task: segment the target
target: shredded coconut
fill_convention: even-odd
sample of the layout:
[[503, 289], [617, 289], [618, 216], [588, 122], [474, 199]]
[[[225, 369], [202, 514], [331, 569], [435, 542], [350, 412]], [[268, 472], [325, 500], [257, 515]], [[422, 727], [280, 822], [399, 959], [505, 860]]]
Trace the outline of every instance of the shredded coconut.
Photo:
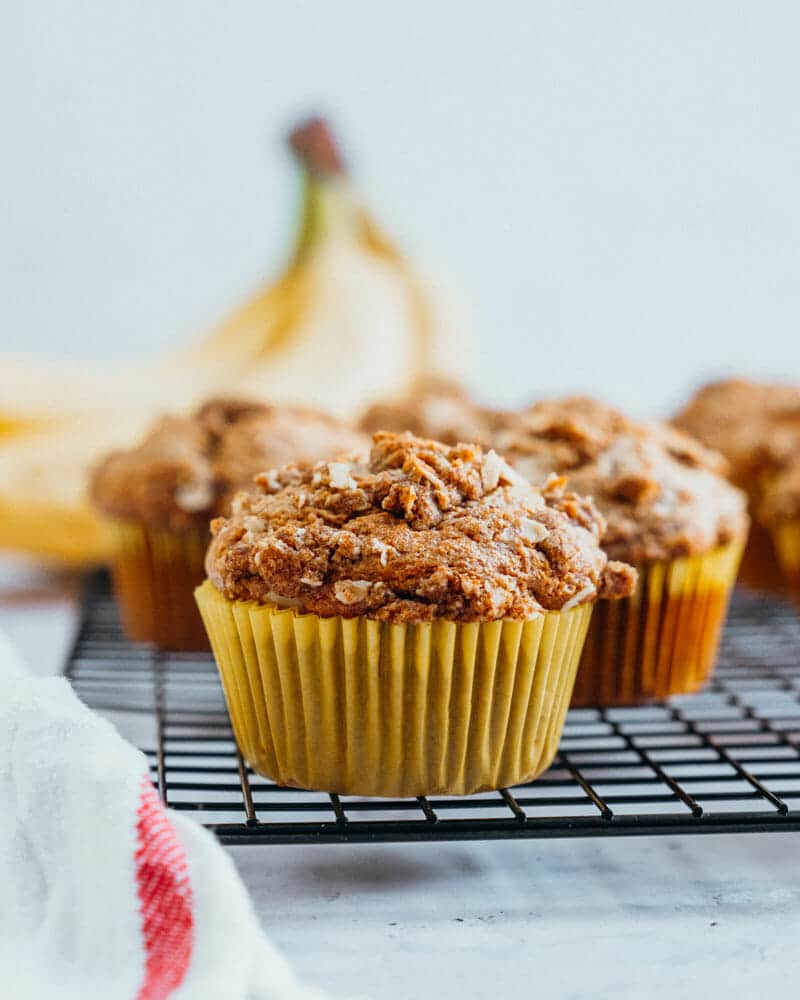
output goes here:
[[343, 580], [335, 583], [334, 588], [334, 594], [337, 600], [342, 603], [348, 605], [358, 603], [366, 599], [368, 596], [372, 586], [371, 582], [367, 580]]
[[277, 473], [276, 469], [269, 469], [265, 474], [265, 479], [269, 489], [276, 491], [280, 489], [281, 485]]
[[564, 603], [563, 610], [567, 610], [585, 602], [590, 598], [595, 591], [595, 588], [591, 585], [587, 585], [580, 590]]
[[356, 483], [351, 474], [350, 468], [346, 463], [340, 462], [329, 462], [327, 466], [329, 474], [329, 479], [331, 487], [338, 489], [356, 489]]
[[292, 598], [270, 591], [265, 596], [267, 601], [279, 607], [286, 608], [300, 608], [302, 603], [299, 599]]
[[487, 591], [490, 603], [494, 611], [500, 613], [507, 603], [509, 595], [505, 587], [501, 586], [488, 586]]
[[372, 544], [371, 545], [372, 551], [379, 553], [379, 559], [381, 566], [386, 567], [388, 560], [388, 556], [390, 547], [388, 545], [376, 538], [372, 540]]
[[540, 522], [529, 518], [525, 518], [522, 523], [521, 532], [522, 536], [527, 540], [535, 544], [542, 541], [549, 536], [549, 530]]
[[488, 492], [494, 490], [499, 484], [501, 473], [504, 469], [505, 463], [493, 449], [488, 451], [485, 457], [482, 469], [482, 479], [484, 490]]
[[247, 534], [246, 535], [248, 541], [252, 541], [256, 537], [264, 530], [264, 523], [261, 517], [254, 515], [243, 515], [242, 522]]

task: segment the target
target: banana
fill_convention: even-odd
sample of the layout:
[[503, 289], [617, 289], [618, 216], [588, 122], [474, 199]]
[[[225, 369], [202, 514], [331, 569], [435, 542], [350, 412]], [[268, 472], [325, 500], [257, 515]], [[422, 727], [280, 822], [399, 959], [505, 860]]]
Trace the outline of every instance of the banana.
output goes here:
[[104, 451], [133, 443], [154, 417], [165, 410], [184, 411], [212, 394], [238, 394], [318, 406], [348, 419], [376, 399], [406, 395], [419, 379], [443, 374], [451, 379], [465, 376], [467, 322], [440, 285], [405, 258], [370, 215], [352, 187], [328, 126], [313, 118], [291, 133], [290, 142], [303, 171], [302, 211], [293, 250], [282, 273], [208, 333], [174, 354], [136, 365], [107, 363], [56, 363], [9, 356], [0, 359], [0, 548], [15, 548], [73, 563], [102, 561], [107, 554], [105, 533], [86, 499], [86, 472]]
[[311, 402], [343, 417], [355, 417], [374, 399], [401, 396], [419, 380], [440, 376], [463, 382], [469, 376], [471, 339], [467, 315], [441, 281], [423, 272], [404, 256], [365, 208], [352, 187], [332, 135], [323, 120], [313, 118], [294, 131], [289, 140], [304, 170], [303, 212], [295, 251], [285, 272], [269, 290], [236, 313], [219, 331], [181, 356], [182, 363], [195, 364], [207, 358], [217, 366], [222, 355], [238, 357], [243, 364], [242, 376], [232, 382], [236, 391], [285, 402]]
[[472, 375], [474, 338], [470, 316], [463, 302], [442, 277], [418, 267], [413, 261], [403, 256], [374, 219], [365, 210], [362, 214], [362, 240], [372, 253], [394, 266], [404, 279], [415, 310], [418, 348], [418, 369], [416, 381], [422, 383], [439, 378], [456, 383], [467, 383]]
[[256, 356], [235, 385], [242, 394], [260, 396], [282, 402], [308, 402], [344, 417], [354, 417], [375, 397], [395, 393], [415, 382], [419, 363], [417, 308], [403, 275], [390, 263], [369, 251], [362, 241], [361, 211], [346, 184], [310, 177], [308, 200], [313, 216], [305, 222], [313, 235], [302, 253], [302, 271], [306, 289], [293, 322], [275, 333], [263, 352]]
[[114, 420], [99, 421], [95, 416], [71, 417], [59, 423], [20, 432], [3, 442], [0, 448], [0, 549], [15, 550], [73, 565], [98, 564], [106, 561], [109, 554], [109, 541], [102, 522], [91, 507], [86, 496], [86, 473], [99, 455], [121, 444], [132, 443], [146, 430], [150, 415], [143, 412], [137, 416], [117, 413]]

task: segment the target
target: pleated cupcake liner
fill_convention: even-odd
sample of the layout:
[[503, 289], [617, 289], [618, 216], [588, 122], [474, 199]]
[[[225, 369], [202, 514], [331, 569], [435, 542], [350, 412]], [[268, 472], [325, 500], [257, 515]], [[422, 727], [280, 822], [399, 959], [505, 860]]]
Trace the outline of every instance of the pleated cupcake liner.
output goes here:
[[788, 592], [795, 603], [800, 605], [800, 519], [792, 519], [780, 522], [773, 530], [773, 538], [778, 558], [786, 581]]
[[389, 624], [365, 618], [325, 618], [267, 605], [227, 600], [208, 580], [195, 593], [216, 658], [237, 743], [253, 770], [283, 785], [351, 795], [395, 797], [441, 794], [466, 794], [530, 781], [550, 766], [557, 749], [592, 608], [589, 604], [563, 612], [550, 612], [528, 622]]
[[704, 685], [713, 672], [722, 628], [744, 545], [743, 541], [720, 547], [707, 553], [639, 566], [639, 582], [633, 596], [616, 601], [601, 601], [590, 626], [577, 677], [571, 705], [575, 707], [635, 705], [673, 695], [695, 692]]
[[114, 521], [112, 527], [115, 543], [113, 570], [114, 587], [120, 609], [124, 630], [129, 638], [136, 641], [153, 643], [161, 649], [173, 651], [205, 651], [211, 647], [194, 599], [194, 590], [205, 577], [204, 562], [209, 539], [208, 533], [199, 531], [180, 534], [151, 528], [131, 522]]

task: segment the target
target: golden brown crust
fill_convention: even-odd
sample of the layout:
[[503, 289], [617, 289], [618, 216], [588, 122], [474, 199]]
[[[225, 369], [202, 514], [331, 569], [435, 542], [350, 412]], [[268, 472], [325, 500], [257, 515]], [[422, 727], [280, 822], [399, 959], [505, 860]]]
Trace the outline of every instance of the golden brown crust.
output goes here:
[[593, 400], [581, 397], [544, 401], [515, 416], [495, 438], [496, 447], [504, 452], [512, 465], [534, 482], [553, 469], [567, 477], [570, 488], [593, 498], [608, 523], [601, 543], [610, 556], [630, 562], [664, 561], [709, 550], [743, 536], [747, 529], [746, 498], [723, 478], [724, 459], [686, 435], [667, 426], [635, 424], [616, 411]]
[[732, 480], [747, 492], [754, 517], [769, 529], [781, 521], [800, 516], [800, 386], [754, 382], [746, 379], [730, 379], [712, 383], [701, 388], [672, 422], [691, 431], [700, 439], [718, 448], [729, 460]]
[[343, 451], [368, 448], [368, 439], [349, 425], [319, 411], [300, 407], [271, 405], [247, 400], [215, 399], [204, 404], [189, 417], [163, 416], [136, 448], [110, 453], [94, 471], [91, 486], [92, 498], [99, 508], [114, 516], [182, 532], [207, 525], [210, 517], [226, 512], [234, 491], [249, 484], [257, 473], [295, 461], [311, 461]]
[[368, 462], [349, 460], [288, 467], [271, 476], [258, 477], [260, 492], [238, 494], [230, 517], [215, 520], [206, 569], [211, 580], [230, 599], [295, 602], [304, 610], [323, 616], [365, 616], [392, 622], [419, 622], [441, 617], [453, 621], [489, 621], [503, 618], [528, 619], [545, 610], [555, 610], [594, 600], [597, 596], [622, 597], [632, 593], [636, 573], [628, 566], [609, 562], [598, 544], [604, 521], [590, 501], [565, 491], [563, 481], [555, 479], [541, 491], [530, 486], [495, 454], [470, 445], [450, 447], [406, 434], [376, 433]]
[[535, 484], [543, 483], [552, 472], [567, 476], [570, 488], [592, 497], [609, 524], [602, 545], [613, 558], [636, 562], [666, 559], [706, 551], [742, 535], [748, 529], [743, 498], [721, 478], [728, 469], [723, 458], [691, 438], [664, 425], [646, 426], [632, 422], [618, 411], [586, 396], [543, 401], [518, 412], [496, 411], [475, 404], [458, 386], [426, 385], [403, 403], [374, 409], [365, 416], [365, 425], [376, 429], [381, 423], [399, 431], [410, 427], [424, 434], [438, 434], [453, 444], [470, 434], [485, 447], [492, 447]]
[[500, 412], [478, 405], [458, 383], [442, 379], [429, 379], [421, 382], [411, 394], [401, 399], [376, 403], [366, 410], [360, 421], [360, 428], [370, 434], [378, 431], [409, 432], [415, 435], [452, 445], [465, 441], [491, 448], [492, 431], [502, 416]]
[[755, 501], [759, 501], [762, 482], [787, 466], [800, 450], [800, 387], [786, 384], [759, 383], [739, 378], [718, 381], [702, 387], [673, 419], [673, 424], [724, 455], [729, 463], [732, 480], [747, 491]]

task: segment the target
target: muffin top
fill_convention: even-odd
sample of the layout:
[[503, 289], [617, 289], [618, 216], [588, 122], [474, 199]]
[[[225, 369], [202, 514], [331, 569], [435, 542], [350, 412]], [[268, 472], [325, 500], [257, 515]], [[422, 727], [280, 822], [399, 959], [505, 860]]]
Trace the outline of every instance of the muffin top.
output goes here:
[[746, 497], [723, 478], [724, 459], [688, 436], [665, 425], [637, 425], [612, 408], [584, 396], [539, 402], [528, 410], [507, 418], [506, 426], [493, 437], [495, 446], [523, 476], [535, 482], [551, 471], [566, 477], [570, 488], [593, 499], [608, 523], [602, 545], [612, 558], [638, 563], [700, 553], [742, 536], [747, 528]]
[[428, 379], [420, 382], [412, 393], [403, 399], [373, 404], [361, 417], [359, 426], [368, 433], [381, 431], [407, 432], [449, 444], [455, 444], [465, 441], [489, 446], [493, 430], [500, 422], [503, 414], [477, 404], [460, 384], [442, 379]]
[[486, 448], [493, 448], [530, 482], [542, 484], [551, 473], [566, 476], [569, 488], [593, 499], [608, 523], [601, 543], [612, 558], [637, 563], [705, 552], [744, 534], [747, 524], [745, 498], [723, 478], [727, 468], [724, 458], [682, 433], [662, 424], [646, 425], [634, 423], [617, 410], [586, 396], [543, 401], [517, 412], [494, 410], [475, 404], [458, 387], [427, 385], [402, 405], [375, 407], [365, 417], [365, 423], [375, 428], [383, 421], [399, 431], [408, 423], [426, 433], [437, 432], [451, 444], [463, 440], [469, 432]]
[[635, 571], [627, 565], [611, 562], [597, 543], [606, 525], [592, 502], [565, 490], [563, 480], [553, 476], [541, 490], [529, 485], [494, 452], [472, 445], [449, 446], [404, 433], [376, 432], [369, 456], [351, 456], [312, 465], [291, 465], [272, 474], [256, 477], [259, 490], [235, 496], [230, 517], [214, 520], [206, 565], [209, 578], [227, 598], [291, 606], [323, 616], [365, 616], [383, 621], [416, 623], [438, 618], [456, 621], [527, 620], [546, 610], [564, 609], [602, 597], [628, 597], [635, 585]]
[[715, 382], [702, 387], [672, 421], [674, 425], [721, 452], [728, 459], [732, 480], [754, 495], [758, 495], [763, 478], [784, 467], [794, 454], [800, 451], [800, 387], [783, 384], [758, 383], [744, 379], [729, 379]]
[[368, 439], [350, 426], [320, 411], [292, 406], [275, 406], [247, 400], [213, 399], [187, 417], [164, 416], [136, 448], [110, 453], [94, 471], [91, 486], [92, 498], [99, 508], [110, 514], [179, 532], [206, 527], [210, 517], [226, 512], [233, 493], [248, 484], [257, 473], [295, 461], [312, 461], [344, 451], [368, 446]]

